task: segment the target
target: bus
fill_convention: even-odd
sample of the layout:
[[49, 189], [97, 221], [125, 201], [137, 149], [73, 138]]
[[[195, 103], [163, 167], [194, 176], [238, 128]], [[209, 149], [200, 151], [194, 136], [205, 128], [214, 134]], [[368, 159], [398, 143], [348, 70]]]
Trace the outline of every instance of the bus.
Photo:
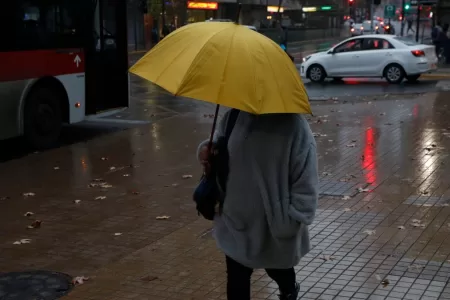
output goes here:
[[88, 116], [129, 107], [129, 86], [127, 40], [127, 6], [125, 0], [7, 0], [0, 3], [0, 140], [23, 136], [33, 148], [49, 148], [57, 143], [63, 125], [81, 122]]

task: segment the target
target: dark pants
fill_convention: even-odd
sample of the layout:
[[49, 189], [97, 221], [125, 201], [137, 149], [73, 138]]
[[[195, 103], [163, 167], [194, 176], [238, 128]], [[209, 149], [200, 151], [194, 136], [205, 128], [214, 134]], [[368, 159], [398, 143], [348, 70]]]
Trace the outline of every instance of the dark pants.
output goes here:
[[441, 43], [437, 41], [433, 42], [433, 43], [435, 46], [435, 52], [437, 57], [439, 58], [439, 53], [441, 49]]
[[[227, 300], [250, 300], [251, 296], [251, 276], [253, 272], [253, 269], [247, 267], [226, 256], [227, 278]], [[281, 294], [289, 294], [294, 292], [296, 288], [296, 275], [293, 267], [288, 269], [266, 269], [267, 275], [277, 283]]]

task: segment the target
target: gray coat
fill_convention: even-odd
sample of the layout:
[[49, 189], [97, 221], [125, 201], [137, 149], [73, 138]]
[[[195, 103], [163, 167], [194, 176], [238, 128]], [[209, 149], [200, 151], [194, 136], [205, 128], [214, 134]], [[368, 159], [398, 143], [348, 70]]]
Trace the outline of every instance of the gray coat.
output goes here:
[[[249, 268], [270, 268], [281, 269], [295, 266], [310, 249], [308, 227], [312, 222], [316, 211], [318, 196], [318, 170], [315, 141], [306, 119], [302, 115], [290, 114], [254, 115], [244, 112], [240, 112], [228, 144], [230, 155], [230, 171], [227, 186], [227, 194], [224, 202], [223, 213], [214, 219], [214, 235], [218, 246], [225, 254]], [[216, 138], [224, 134], [229, 115], [229, 111], [219, 124]], [[206, 140], [199, 147], [206, 144]]]

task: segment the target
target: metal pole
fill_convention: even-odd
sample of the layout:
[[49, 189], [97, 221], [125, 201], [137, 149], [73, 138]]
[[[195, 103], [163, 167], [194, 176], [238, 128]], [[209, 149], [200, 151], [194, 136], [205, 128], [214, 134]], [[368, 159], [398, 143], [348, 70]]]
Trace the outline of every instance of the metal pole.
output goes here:
[[421, 6], [419, 2], [417, 5], [417, 12], [416, 23], [417, 21], [416, 28], [416, 42], [420, 41], [419, 40], [420, 21], [420, 10], [421, 12], [420, 8]]
[[374, 9], [373, 0], [370, 0], [370, 14], [369, 19], [371, 22], [370, 21], [371, 27], [371, 33], [373, 33], [373, 11]]
[[401, 36], [405, 35], [404, 34], [405, 17], [405, 0], [402, 0], [402, 4], [401, 17]]
[[162, 4], [161, 8], [162, 16], [162, 26], [161, 28], [163, 35], [166, 33], [165, 27], [166, 23], [165, 14], [166, 14], [165, 11], [165, 0], [162, 0], [161, 4]]

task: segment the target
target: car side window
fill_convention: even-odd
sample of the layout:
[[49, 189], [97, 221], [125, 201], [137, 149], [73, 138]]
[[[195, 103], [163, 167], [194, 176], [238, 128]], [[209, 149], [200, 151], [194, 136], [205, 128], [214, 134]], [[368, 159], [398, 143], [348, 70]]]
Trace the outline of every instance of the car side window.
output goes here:
[[362, 40], [360, 39], [355, 39], [344, 43], [336, 47], [334, 51], [336, 53], [340, 53], [349, 52], [358, 51], [362, 50]]
[[394, 47], [390, 42], [384, 39], [380, 38], [365, 38], [363, 44], [363, 49], [366, 50], [378, 50], [389, 49], [393, 49]]

